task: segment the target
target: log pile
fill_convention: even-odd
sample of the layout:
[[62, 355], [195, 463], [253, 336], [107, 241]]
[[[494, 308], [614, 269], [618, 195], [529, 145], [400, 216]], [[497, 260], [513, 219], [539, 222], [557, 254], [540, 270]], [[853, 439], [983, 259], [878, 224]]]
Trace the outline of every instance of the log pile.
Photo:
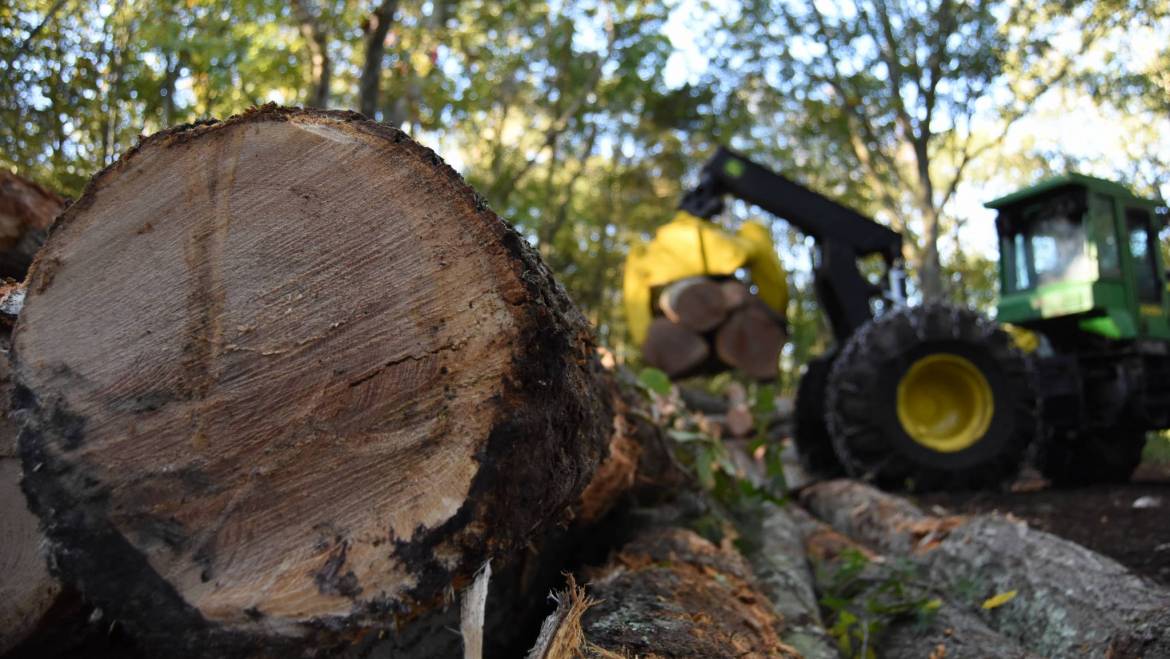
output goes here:
[[[1084, 648], [1120, 656], [1159, 656], [1170, 605], [1166, 593], [1100, 556], [1001, 518], [940, 518], [856, 482], [812, 484], [787, 504], [719, 501], [680, 464], [666, 430], [629, 374], [601, 367], [586, 323], [526, 241], [495, 215], [439, 158], [398, 131], [349, 113], [264, 107], [226, 121], [182, 127], [153, 136], [99, 175], [61, 218], [30, 272], [13, 338], [12, 375], [25, 498], [40, 522], [33, 561], [4, 567], [31, 576], [47, 550], [52, 573], [89, 602], [67, 623], [41, 618], [0, 628], [0, 639], [19, 656], [67, 655], [22, 640], [30, 631], [125, 630], [119, 656], [527, 656], [536, 658], [661, 656], [832, 657], [866, 647], [897, 656], [1055, 656]], [[754, 302], [737, 287], [699, 281], [663, 300], [678, 323], [716, 308], [715, 295], [743, 297], [705, 330], [712, 341]], [[864, 619], [870, 599], [889, 605], [877, 622]], [[726, 410], [728, 426], [745, 402], [741, 391]], [[1011, 587], [1015, 598], [983, 608]]]
[[642, 348], [645, 361], [673, 377], [727, 369], [737, 369], [749, 378], [761, 380], [776, 378], [779, 355], [786, 338], [784, 321], [778, 314], [762, 302], [740, 281], [733, 279], [716, 280], [710, 277], [690, 277], [665, 286], [657, 298], [657, 309], [662, 313], [653, 319]]

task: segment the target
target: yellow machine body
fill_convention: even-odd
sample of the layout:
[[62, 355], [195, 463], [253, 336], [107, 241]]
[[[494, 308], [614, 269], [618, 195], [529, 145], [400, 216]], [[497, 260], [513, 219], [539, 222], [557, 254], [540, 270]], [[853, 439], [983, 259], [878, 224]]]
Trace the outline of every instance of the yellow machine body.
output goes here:
[[656, 288], [684, 278], [696, 276], [733, 276], [741, 267], [748, 272], [760, 299], [781, 316], [785, 316], [788, 299], [787, 281], [768, 229], [758, 222], [745, 222], [734, 235], [713, 223], [680, 210], [672, 221], [658, 229], [652, 242], [632, 246], [626, 262], [623, 287], [623, 296], [630, 334], [637, 345], [642, 345], [653, 316], [652, 291]]

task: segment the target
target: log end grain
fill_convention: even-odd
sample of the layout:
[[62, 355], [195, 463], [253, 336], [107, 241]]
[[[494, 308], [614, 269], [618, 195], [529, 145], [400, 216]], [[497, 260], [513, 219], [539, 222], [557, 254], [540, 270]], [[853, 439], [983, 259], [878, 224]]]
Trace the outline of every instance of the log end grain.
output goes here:
[[491, 556], [507, 556], [576, 501], [605, 450], [612, 419], [586, 323], [524, 240], [494, 214], [437, 156], [396, 130], [349, 113], [265, 107], [228, 120], [183, 127], [152, 136], [92, 180], [81, 199], [65, 212], [30, 274], [28, 298], [14, 334], [18, 397], [30, 420], [20, 440], [32, 507], [44, 519], [64, 575], [147, 637], [182, 638], [189, 652], [206, 654], [315, 635], [345, 640], [372, 626], [389, 627], [439, 605]]

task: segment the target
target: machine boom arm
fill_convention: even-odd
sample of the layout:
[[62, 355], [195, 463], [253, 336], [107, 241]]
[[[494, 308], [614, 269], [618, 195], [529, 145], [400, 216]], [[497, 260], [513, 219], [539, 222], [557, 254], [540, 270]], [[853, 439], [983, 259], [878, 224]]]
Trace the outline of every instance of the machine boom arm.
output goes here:
[[[876, 254], [882, 256], [888, 269], [900, 268], [902, 245], [901, 235], [852, 210], [802, 186], [722, 146], [702, 170], [700, 184], [686, 195], [680, 205], [683, 210], [702, 218], [709, 218], [723, 210], [723, 195], [730, 195], [755, 205], [785, 220], [801, 231], [813, 237], [819, 247], [820, 257], [814, 268], [817, 296], [840, 343], [872, 317], [870, 300], [882, 294], [883, 289], [872, 284], [859, 272], [858, 258]], [[900, 297], [901, 291], [889, 291], [892, 298]], [[901, 283], [892, 283], [897, 289]]]

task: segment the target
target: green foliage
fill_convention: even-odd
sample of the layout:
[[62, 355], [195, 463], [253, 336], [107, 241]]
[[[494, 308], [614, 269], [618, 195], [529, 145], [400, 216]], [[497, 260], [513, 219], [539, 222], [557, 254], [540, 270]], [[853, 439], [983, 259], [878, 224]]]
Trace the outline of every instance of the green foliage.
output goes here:
[[1161, 431], [1149, 434], [1142, 455], [1142, 460], [1144, 464], [1163, 466], [1170, 465], [1170, 431]]
[[833, 573], [817, 578], [823, 593], [820, 603], [827, 615], [827, 631], [834, 638], [843, 657], [870, 659], [877, 656], [875, 650], [883, 634], [892, 624], [910, 620], [924, 621], [935, 614], [942, 604], [940, 600], [931, 596], [921, 584], [916, 568], [908, 561], [901, 561], [891, 564], [873, 565], [867, 557], [856, 549], [848, 549], [836, 558]]
[[752, 413], [757, 422], [756, 437], [747, 445], [750, 452], [763, 451], [765, 481], [757, 485], [736, 463], [723, 440], [704, 425], [702, 415], [687, 410], [667, 376], [656, 368], [643, 368], [638, 377], [638, 384], [648, 397], [654, 422], [666, 428], [666, 435], [671, 439], [677, 463], [690, 472], [703, 490], [711, 494], [715, 500], [734, 511], [751, 508], [763, 502], [783, 503], [787, 494], [787, 486], [780, 457], [780, 445], [765, 436], [764, 415], [774, 409], [774, 387], [768, 384], [751, 389]]
[[658, 369], [650, 367], [646, 367], [641, 370], [639, 374], [638, 381], [640, 385], [650, 392], [665, 396], [669, 395], [671, 387], [670, 378], [662, 371]]
[[[726, 143], [829, 196], [907, 231], [910, 260], [923, 261], [921, 246], [944, 244], [942, 276], [952, 297], [986, 308], [995, 295], [992, 262], [968, 255], [955, 239], [961, 221], [951, 201], [965, 180], [994, 178], [997, 167], [979, 167], [996, 153], [1002, 128], [1025, 114], [1035, 97], [1069, 75], [1104, 102], [1164, 118], [1167, 51], [1162, 38], [1153, 57], [1131, 58], [1120, 46], [1108, 51], [1099, 73], [1069, 66], [1105, 30], [1126, 26], [1136, 16], [1141, 29], [1158, 31], [1167, 3], [988, 0], [974, 2], [881, 3], [865, 0], [829, 6], [809, 0], [706, 2], [702, 0], [505, 0], [400, 0], [375, 69], [381, 71], [373, 116], [401, 126], [453, 162], [499, 213], [521, 227], [619, 358], [636, 361], [636, 347], [628, 346], [619, 293], [627, 249], [667, 220], [698, 167], [718, 143]], [[323, 37], [331, 73], [327, 102], [332, 107], [357, 108], [374, 0], [109, 0], [19, 0], [0, 5], [0, 164], [75, 197], [91, 175], [134, 144], [139, 135], [203, 118], [227, 116], [265, 102], [307, 104], [317, 82], [304, 16]], [[827, 329], [813, 294], [807, 240], [778, 219], [769, 221], [793, 284], [782, 390], [791, 391], [801, 364], [828, 347]], [[732, 204], [729, 224], [755, 213], [743, 204]], [[1025, 173], [1034, 179], [1038, 159], [1031, 155]]]

